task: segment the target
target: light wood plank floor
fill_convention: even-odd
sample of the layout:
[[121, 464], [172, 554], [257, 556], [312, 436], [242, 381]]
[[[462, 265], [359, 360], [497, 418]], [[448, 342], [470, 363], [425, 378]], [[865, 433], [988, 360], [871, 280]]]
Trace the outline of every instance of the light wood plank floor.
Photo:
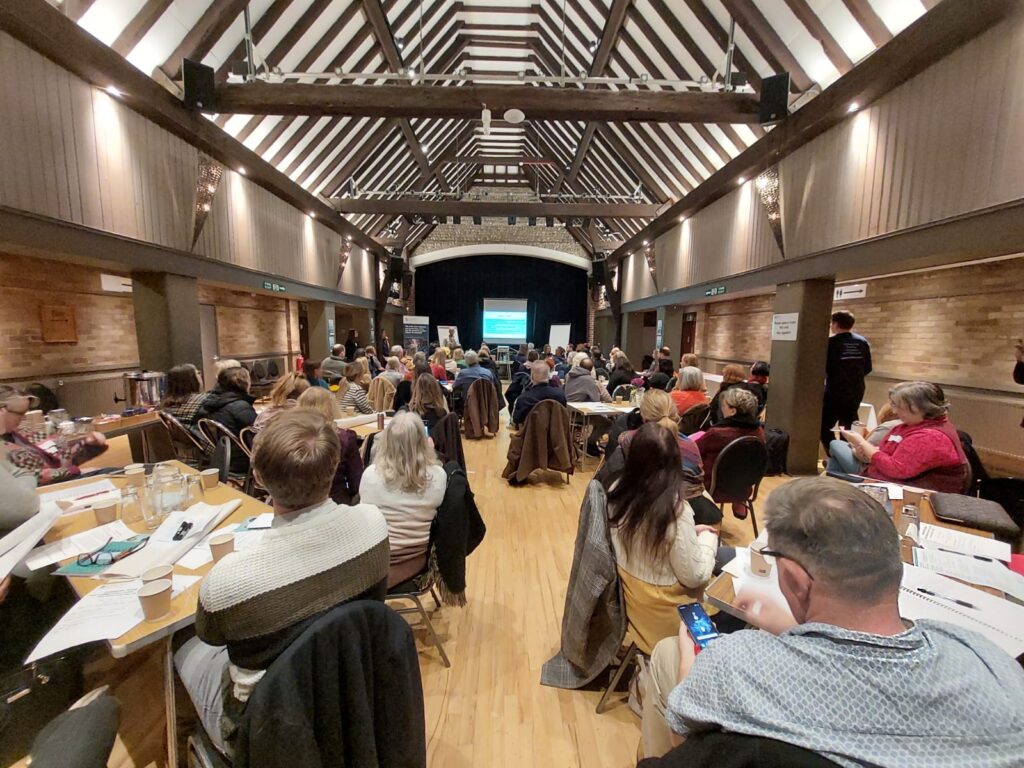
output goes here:
[[[622, 768], [634, 765], [640, 723], [623, 703], [601, 716], [594, 711], [600, 692], [557, 690], [539, 685], [542, 664], [556, 652], [580, 504], [597, 462], [590, 458], [586, 472], [575, 474], [567, 486], [562, 475], [536, 473], [528, 486], [513, 488], [500, 478], [509, 440], [504, 425], [496, 439], [464, 442], [470, 482], [488, 529], [486, 539], [468, 561], [468, 605], [463, 609], [446, 608], [434, 614], [434, 624], [453, 664], [447, 670], [421, 630], [416, 631], [424, 687], [429, 765], [441, 768], [495, 767], [552, 768], [575, 766]], [[125, 707], [122, 730], [111, 767], [164, 766], [161, 684], [156, 659], [141, 656], [119, 661], [105, 660], [92, 675], [96, 683], [109, 682]], [[745, 544], [753, 537], [749, 521], [737, 521], [728, 512], [722, 527], [724, 544]], [[99, 464], [128, 463], [126, 438], [117, 438]], [[762, 488], [761, 500], [783, 479], [767, 478]]]

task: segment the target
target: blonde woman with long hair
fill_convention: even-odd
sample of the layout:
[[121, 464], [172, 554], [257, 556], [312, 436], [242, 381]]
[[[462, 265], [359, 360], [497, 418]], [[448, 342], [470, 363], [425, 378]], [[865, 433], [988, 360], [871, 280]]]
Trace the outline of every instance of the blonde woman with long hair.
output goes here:
[[[721, 521], [721, 512], [709, 497], [705, 496], [704, 477], [704, 465], [698, 445], [688, 437], [679, 433], [679, 415], [675, 404], [669, 393], [662, 390], [647, 390], [640, 404], [640, 414], [644, 423], [656, 423], [672, 433], [677, 441], [686, 483], [685, 497], [690, 504], [698, 523], [707, 524], [716, 524]], [[623, 459], [627, 460], [631, 442], [637, 431], [635, 429], [624, 432], [619, 436], [618, 445], [623, 455]]]
[[341, 409], [332, 392], [319, 387], [309, 387], [298, 399], [296, 407], [318, 413], [337, 433], [341, 447], [339, 463], [336, 468], [330, 491], [331, 499], [340, 504], [352, 504], [359, 492], [363, 469], [363, 464], [359, 454], [358, 438], [352, 430], [335, 427], [335, 420], [341, 417]]
[[394, 417], [378, 437], [373, 456], [373, 462], [364, 472], [360, 486], [361, 502], [377, 505], [388, 523], [390, 549], [389, 588], [414, 576], [426, 567], [430, 528], [446, 489], [446, 475], [427, 436], [423, 422], [416, 413], [402, 412]]
[[302, 374], [295, 372], [290, 372], [279, 379], [271, 391], [269, 398], [270, 402], [257, 416], [252, 428], [257, 431], [264, 427], [272, 417], [281, 411], [295, 406], [298, 398], [311, 386], [308, 381]]

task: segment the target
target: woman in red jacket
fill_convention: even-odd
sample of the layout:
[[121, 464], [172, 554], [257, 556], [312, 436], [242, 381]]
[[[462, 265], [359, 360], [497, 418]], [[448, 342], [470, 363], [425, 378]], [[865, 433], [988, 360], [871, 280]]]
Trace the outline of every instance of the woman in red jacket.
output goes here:
[[[841, 433], [848, 443], [854, 457], [863, 464], [859, 473], [872, 479], [906, 484], [940, 492], [961, 493], [965, 488], [968, 464], [957, 431], [947, 417], [949, 407], [940, 386], [928, 382], [917, 381], [900, 383], [890, 390], [889, 395], [894, 414], [902, 423], [892, 429], [881, 445], [875, 446], [859, 434], [845, 430]], [[843, 446], [837, 440], [832, 446]]]

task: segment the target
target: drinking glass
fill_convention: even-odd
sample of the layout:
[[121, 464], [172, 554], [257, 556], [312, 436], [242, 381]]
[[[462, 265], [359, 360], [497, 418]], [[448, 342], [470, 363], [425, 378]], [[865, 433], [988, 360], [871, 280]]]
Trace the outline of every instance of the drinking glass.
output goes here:
[[205, 494], [201, 476], [197, 474], [193, 474], [186, 477], [186, 509], [197, 503], [203, 502], [205, 498]]
[[127, 487], [122, 490], [121, 495], [121, 511], [122, 519], [125, 524], [130, 526], [137, 523], [143, 522], [144, 518], [142, 502], [140, 498], [139, 489], [134, 487]]

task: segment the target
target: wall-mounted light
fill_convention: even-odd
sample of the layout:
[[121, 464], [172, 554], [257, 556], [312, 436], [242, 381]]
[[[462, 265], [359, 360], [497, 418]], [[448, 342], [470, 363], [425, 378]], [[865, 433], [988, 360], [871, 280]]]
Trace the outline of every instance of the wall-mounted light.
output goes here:
[[859, 102], [852, 102], [848, 107], [847, 112], [850, 113], [856, 112], [859, 108]]
[[112, 85], [108, 85], [105, 90], [108, 94], [116, 98], [122, 97], [122, 92], [116, 87]]
[[312, 211], [310, 211], [309, 210], [308, 215], [311, 219], [315, 219], [316, 217], [316, 213]]
[[746, 181], [745, 177], [740, 177], [737, 181], [737, 185], [742, 186]]
[[238, 173], [244, 176], [246, 175], [246, 171], [244, 167], [239, 167], [238, 169]]

